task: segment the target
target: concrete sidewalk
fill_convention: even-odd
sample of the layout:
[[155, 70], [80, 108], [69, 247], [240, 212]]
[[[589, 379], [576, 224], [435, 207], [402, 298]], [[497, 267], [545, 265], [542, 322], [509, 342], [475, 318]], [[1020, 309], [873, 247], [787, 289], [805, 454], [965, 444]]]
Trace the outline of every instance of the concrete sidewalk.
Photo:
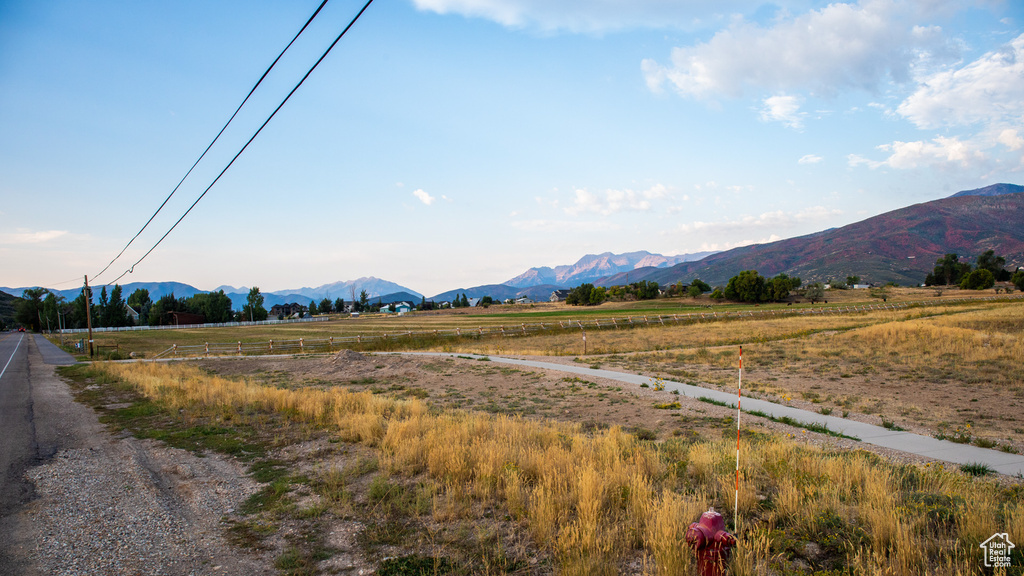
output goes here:
[[[965, 444], [960, 444], [908, 432], [891, 430], [883, 427], [822, 414], [757, 399], [744, 397], [742, 401], [743, 410], [760, 412], [776, 418], [788, 417], [803, 423], [824, 425], [833, 431], [857, 438], [866, 443], [914, 454], [959, 465], [963, 464], [978, 463], [987, 465], [998, 473], [1013, 476], [1024, 476], [1024, 455], [1007, 453]], [[587, 376], [605, 378], [639, 386], [644, 383], [651, 384], [651, 377], [587, 367], [492, 356], [487, 356], [492, 362], [565, 372]], [[677, 390], [681, 395], [693, 398], [703, 397], [735, 407], [736, 394], [667, 380], [662, 380], [667, 391]], [[412, 353], [401, 354], [415, 355], [482, 358], [483, 356], [471, 354], [435, 353]]]
[[75, 358], [52, 343], [42, 335], [32, 335], [32, 340], [35, 344], [45, 363], [51, 365], [72, 365], [78, 363]]

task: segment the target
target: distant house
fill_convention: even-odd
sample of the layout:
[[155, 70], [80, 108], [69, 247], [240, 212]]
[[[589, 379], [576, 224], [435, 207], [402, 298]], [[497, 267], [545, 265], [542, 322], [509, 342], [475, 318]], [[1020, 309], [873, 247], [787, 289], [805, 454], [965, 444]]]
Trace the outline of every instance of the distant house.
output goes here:
[[515, 300], [515, 304], [533, 304], [534, 302], [533, 300], [526, 296], [521, 296]]
[[412, 311], [413, 307], [410, 303], [406, 302], [399, 302], [395, 304], [395, 312], [399, 314], [404, 314]]
[[468, 298], [468, 302], [470, 307], [476, 307], [479, 303], [481, 300], [481, 298]]
[[561, 302], [565, 301], [571, 290], [554, 290], [549, 298], [549, 302]]
[[205, 324], [205, 315], [182, 312], [170, 312], [168, 313], [171, 317], [171, 324], [176, 326], [189, 325]]
[[274, 317], [282, 317], [286, 318], [298, 315], [300, 316], [306, 312], [307, 308], [304, 306], [297, 303], [292, 303], [288, 304], [280, 304], [272, 306], [269, 312], [269, 316]]
[[868, 289], [872, 287], [871, 284], [854, 284], [852, 289]]
[[[140, 318], [140, 313], [130, 306], [125, 303], [125, 308], [127, 313], [133, 324], [138, 325]], [[84, 303], [83, 306], [84, 309]]]

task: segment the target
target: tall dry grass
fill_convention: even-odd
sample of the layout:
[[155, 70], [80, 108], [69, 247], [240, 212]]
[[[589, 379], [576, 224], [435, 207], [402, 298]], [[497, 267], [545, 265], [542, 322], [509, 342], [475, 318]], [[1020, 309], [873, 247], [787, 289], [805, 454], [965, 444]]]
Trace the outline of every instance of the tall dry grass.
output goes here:
[[[334, 431], [347, 441], [364, 443], [378, 450], [381, 469], [392, 475], [431, 477], [439, 487], [432, 512], [438, 521], [467, 517], [483, 506], [499, 506], [520, 522], [538, 547], [548, 552], [560, 574], [614, 574], [639, 557], [650, 574], [681, 574], [691, 569], [694, 557], [682, 541], [686, 526], [712, 505], [732, 520], [732, 480], [735, 444], [732, 440], [642, 442], [618, 428], [588, 435], [575, 425], [461, 411], [433, 413], [417, 400], [398, 400], [340, 390], [285, 390], [211, 376], [187, 365], [145, 364], [109, 364], [101, 368], [177, 413], [178, 407], [224, 415], [270, 411]], [[953, 473], [936, 466], [898, 466], [869, 453], [827, 451], [780, 437], [755, 436], [743, 440], [739, 545], [730, 566], [735, 574], [775, 574], [797, 557], [821, 569], [842, 568], [849, 574], [981, 574], [978, 544], [997, 530], [1009, 532], [1012, 541], [1024, 540], [1023, 491]]]

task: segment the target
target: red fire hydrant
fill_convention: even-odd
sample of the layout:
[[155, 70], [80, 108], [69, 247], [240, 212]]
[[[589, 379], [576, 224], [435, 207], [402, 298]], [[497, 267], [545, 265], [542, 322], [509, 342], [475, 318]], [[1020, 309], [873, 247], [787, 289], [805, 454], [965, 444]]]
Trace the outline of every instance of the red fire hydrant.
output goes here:
[[694, 548], [697, 559], [698, 573], [702, 576], [721, 576], [724, 572], [724, 568], [731, 549], [736, 543], [736, 538], [725, 530], [725, 522], [721, 514], [710, 509], [701, 516], [699, 522], [692, 523], [687, 530], [685, 537], [686, 541]]

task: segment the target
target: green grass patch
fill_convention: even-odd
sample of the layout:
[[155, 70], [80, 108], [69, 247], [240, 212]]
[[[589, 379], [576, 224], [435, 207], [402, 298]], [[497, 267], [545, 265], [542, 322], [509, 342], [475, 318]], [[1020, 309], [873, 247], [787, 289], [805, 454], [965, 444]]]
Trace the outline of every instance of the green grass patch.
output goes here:
[[962, 472], [971, 476], [980, 477], [986, 476], [994, 474], [994, 470], [986, 464], [976, 462], [964, 464], [959, 467]]
[[376, 572], [377, 576], [429, 576], [449, 574], [455, 571], [455, 565], [445, 557], [431, 557], [416, 555], [408, 555], [383, 561]]

